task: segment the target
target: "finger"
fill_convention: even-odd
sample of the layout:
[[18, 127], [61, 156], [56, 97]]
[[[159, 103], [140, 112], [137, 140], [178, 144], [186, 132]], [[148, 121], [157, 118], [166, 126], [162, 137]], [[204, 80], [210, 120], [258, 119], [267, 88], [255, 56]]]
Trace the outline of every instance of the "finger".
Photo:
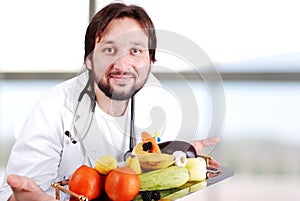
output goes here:
[[209, 160], [209, 162], [208, 166], [212, 168], [216, 168], [216, 169], [220, 168], [220, 166], [218, 162], [214, 159], [210, 159], [212, 160]]
[[201, 140], [199, 140], [203, 147], [206, 147], [217, 144], [219, 141], [219, 137], [211, 137]]

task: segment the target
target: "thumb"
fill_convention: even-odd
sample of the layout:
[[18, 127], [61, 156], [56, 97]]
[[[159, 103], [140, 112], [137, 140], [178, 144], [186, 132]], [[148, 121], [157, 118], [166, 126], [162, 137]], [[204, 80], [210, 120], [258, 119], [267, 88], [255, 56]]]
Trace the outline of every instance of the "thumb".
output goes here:
[[219, 142], [219, 138], [217, 137], [210, 137], [205, 139], [199, 140], [195, 140], [190, 143], [195, 147], [195, 148], [197, 152], [197, 154], [199, 154], [200, 155], [203, 148], [206, 147], [217, 144]]
[[7, 182], [11, 187], [14, 191], [29, 191], [35, 188], [39, 188], [38, 187], [34, 182], [30, 182], [30, 180], [29, 178], [17, 175], [9, 175], [7, 178]]
[[206, 147], [217, 144], [220, 140], [219, 137], [209, 137], [203, 140], [201, 140], [203, 147]]
[[11, 200], [17, 201], [21, 200], [22, 201], [26, 200], [27, 201], [35, 200], [44, 201], [58, 201], [53, 197], [49, 195], [48, 195], [44, 192], [42, 190], [33, 180], [27, 177], [16, 175], [12, 174], [14, 175], [9, 175], [7, 178], [7, 182], [11, 187], [13, 191], [12, 199]]

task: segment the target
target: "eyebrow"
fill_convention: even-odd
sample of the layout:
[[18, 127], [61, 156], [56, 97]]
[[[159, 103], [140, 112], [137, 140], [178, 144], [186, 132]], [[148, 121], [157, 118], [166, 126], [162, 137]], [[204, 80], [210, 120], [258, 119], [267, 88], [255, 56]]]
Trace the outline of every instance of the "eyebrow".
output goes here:
[[132, 44], [135, 46], [140, 46], [144, 48], [147, 48], [148, 44], [147, 42], [147, 45], [142, 42], [137, 41], [139, 42], [134, 41], [129, 43]]
[[[148, 44], [146, 44], [140, 41], [132, 41], [128, 43], [135, 46], [140, 46], [144, 48], [148, 48], [147, 47]], [[109, 45], [117, 43], [116, 42], [112, 40], [106, 40], [108, 41], [103, 41], [103, 44], [102, 42], [101, 46], [104, 45], [108, 44]]]
[[104, 41], [101, 43], [101, 47], [103, 45], [110, 44], [114, 44], [115, 42], [111, 40], [107, 40], [109, 41]]

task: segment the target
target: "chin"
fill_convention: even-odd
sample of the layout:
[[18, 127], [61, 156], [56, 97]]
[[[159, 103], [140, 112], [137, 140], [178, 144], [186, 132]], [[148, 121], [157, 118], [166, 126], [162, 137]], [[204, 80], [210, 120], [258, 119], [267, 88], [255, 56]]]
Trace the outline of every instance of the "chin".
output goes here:
[[124, 91], [120, 92], [114, 90], [114, 92], [109, 94], [109, 97], [113, 100], [121, 101], [128, 100], [135, 94], [130, 90], [129, 92], [124, 93]]

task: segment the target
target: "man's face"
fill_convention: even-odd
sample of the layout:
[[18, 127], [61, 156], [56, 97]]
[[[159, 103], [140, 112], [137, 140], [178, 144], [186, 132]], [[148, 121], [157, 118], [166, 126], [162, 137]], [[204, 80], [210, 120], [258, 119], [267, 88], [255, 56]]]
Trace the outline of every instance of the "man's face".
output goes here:
[[140, 25], [136, 20], [129, 18], [121, 18], [112, 20], [107, 27], [101, 40], [96, 40], [95, 48], [92, 54], [92, 59], [88, 68], [92, 69], [94, 76], [99, 88], [105, 93], [105, 95], [115, 100], [126, 100], [132, 97], [134, 93], [143, 87], [148, 77], [151, 67], [152, 62], [150, 60], [148, 48], [148, 37]]

